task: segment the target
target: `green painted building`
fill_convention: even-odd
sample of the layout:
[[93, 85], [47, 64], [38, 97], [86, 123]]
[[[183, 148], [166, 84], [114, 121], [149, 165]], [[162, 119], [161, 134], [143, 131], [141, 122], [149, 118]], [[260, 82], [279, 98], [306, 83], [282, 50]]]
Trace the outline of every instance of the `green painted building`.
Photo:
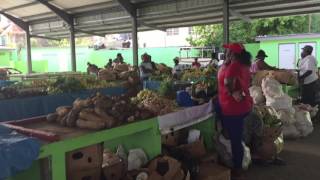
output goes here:
[[320, 48], [320, 34], [294, 34], [296, 35], [276, 36], [266, 36], [258, 37], [255, 39], [261, 43], [259, 48], [264, 50], [269, 57], [266, 58], [266, 62], [274, 66], [281, 68], [288, 69], [292, 69], [296, 68], [297, 61], [300, 59], [301, 49], [303, 47], [306, 45], [310, 45], [314, 47], [313, 55], [317, 58], [319, 66], [320, 54], [319, 52]]
[[[69, 48], [32, 48], [32, 67], [34, 72], [54, 72], [71, 71], [71, 67], [70, 52]], [[117, 53], [121, 53], [125, 59], [126, 63], [132, 64], [132, 52], [131, 48], [127, 49], [107, 50], [109, 49], [95, 50], [90, 48], [84, 47], [77, 47], [76, 50], [77, 67], [77, 71], [85, 72], [87, 67], [87, 62], [93, 63], [100, 67], [106, 65], [109, 58], [114, 59]], [[142, 55], [143, 53], [147, 53], [151, 55], [153, 60], [158, 63], [164, 63], [170, 66], [174, 66], [173, 58], [178, 57], [187, 57], [187, 51], [180, 51], [180, 47], [165, 47], [161, 48], [139, 48], [139, 55]], [[17, 69], [25, 73], [27, 72], [26, 52], [25, 48], [19, 51], [15, 49], [0, 49], [0, 67], [12, 67]], [[255, 44], [245, 44], [246, 48], [254, 55], [259, 49], [259, 44], [257, 43]], [[195, 57], [200, 54], [200, 49], [193, 49], [188, 52], [188, 56]]]
[[[277, 36], [269, 36], [257, 37], [256, 39], [259, 43], [244, 44], [246, 48], [254, 58], [260, 48], [261, 49], [265, 50], [269, 57], [266, 60], [269, 64], [277, 67], [290, 69], [295, 68], [295, 65], [300, 56], [300, 48], [307, 44], [314, 46], [314, 54], [319, 61], [320, 57], [320, 53], [318, 53], [320, 44], [320, 34], [301, 34], [299, 35]], [[70, 52], [69, 48], [32, 48], [32, 59], [33, 71], [38, 72], [53, 72], [70, 71], [71, 67]], [[117, 53], [121, 53], [127, 63], [132, 64], [132, 50], [130, 49], [106, 50], [108, 49], [96, 50], [90, 49], [86, 47], [77, 47], [76, 51], [77, 63], [77, 70], [85, 73], [88, 61], [102, 67], [106, 64], [109, 58], [114, 59]], [[12, 49], [0, 49], [0, 67], [8, 66], [10, 67], [14, 67], [24, 72], [27, 72], [26, 51], [23, 49], [19, 51]], [[139, 48], [139, 55], [146, 53], [150, 54], [155, 62], [160, 63], [164, 63], [170, 66], [173, 66], [173, 57], [180, 57], [180, 47], [168, 47], [164, 48]], [[192, 56], [196, 56], [199, 52], [196, 50], [192, 50]], [[183, 52], [182, 56], [186, 56], [185, 52]]]

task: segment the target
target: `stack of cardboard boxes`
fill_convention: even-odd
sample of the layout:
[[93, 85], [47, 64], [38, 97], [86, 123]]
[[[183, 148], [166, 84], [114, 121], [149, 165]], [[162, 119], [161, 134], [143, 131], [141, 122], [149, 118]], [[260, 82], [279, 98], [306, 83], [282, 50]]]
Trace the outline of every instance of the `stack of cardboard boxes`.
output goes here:
[[100, 180], [101, 178], [101, 171], [103, 152], [103, 148], [102, 144], [97, 144], [99, 145], [94, 145], [90, 146], [80, 149], [72, 151], [67, 153], [66, 157], [67, 167], [67, 179], [70, 180], [81, 180], [85, 179], [96, 180]]

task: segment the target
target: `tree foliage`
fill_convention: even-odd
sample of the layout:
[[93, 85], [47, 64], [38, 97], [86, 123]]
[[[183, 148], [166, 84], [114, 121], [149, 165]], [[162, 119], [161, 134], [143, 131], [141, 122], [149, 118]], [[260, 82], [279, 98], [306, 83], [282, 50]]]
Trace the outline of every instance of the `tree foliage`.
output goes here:
[[[320, 17], [317, 13], [313, 15], [293, 16], [289, 16], [270, 18], [258, 19], [254, 20], [250, 23], [242, 21], [234, 21], [230, 23], [230, 41], [235, 42], [251, 43], [255, 41], [256, 36], [269, 35], [279, 35], [292, 34], [312, 32], [320, 32]], [[222, 24], [216, 24], [212, 25], [209, 25], [193, 27], [194, 35], [190, 36], [187, 40], [191, 45], [196, 46], [221, 46], [223, 39], [223, 29]], [[309, 23], [311, 23], [310, 26], [310, 31], [309, 28]], [[308, 19], [311, 18], [311, 21]]]

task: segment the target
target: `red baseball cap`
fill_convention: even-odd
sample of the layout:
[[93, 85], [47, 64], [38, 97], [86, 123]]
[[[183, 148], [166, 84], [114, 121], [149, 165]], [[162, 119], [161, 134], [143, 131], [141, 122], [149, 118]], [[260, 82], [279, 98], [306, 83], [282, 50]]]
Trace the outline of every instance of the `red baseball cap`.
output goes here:
[[226, 49], [229, 49], [233, 52], [239, 54], [245, 49], [243, 45], [244, 44], [238, 43], [231, 43], [229, 44], [225, 44], [222, 46]]

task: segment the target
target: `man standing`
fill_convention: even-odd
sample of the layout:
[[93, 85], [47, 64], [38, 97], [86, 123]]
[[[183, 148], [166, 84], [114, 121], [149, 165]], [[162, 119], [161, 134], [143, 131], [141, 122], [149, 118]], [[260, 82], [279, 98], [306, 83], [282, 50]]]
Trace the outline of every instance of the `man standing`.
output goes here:
[[317, 73], [317, 62], [316, 58], [312, 55], [313, 50], [312, 46], [307, 45], [302, 49], [301, 58], [302, 58], [298, 65], [299, 67], [299, 81], [302, 88], [301, 97], [302, 95], [302, 103], [307, 104], [314, 106], [316, 105], [316, 101], [317, 85], [318, 76]]

